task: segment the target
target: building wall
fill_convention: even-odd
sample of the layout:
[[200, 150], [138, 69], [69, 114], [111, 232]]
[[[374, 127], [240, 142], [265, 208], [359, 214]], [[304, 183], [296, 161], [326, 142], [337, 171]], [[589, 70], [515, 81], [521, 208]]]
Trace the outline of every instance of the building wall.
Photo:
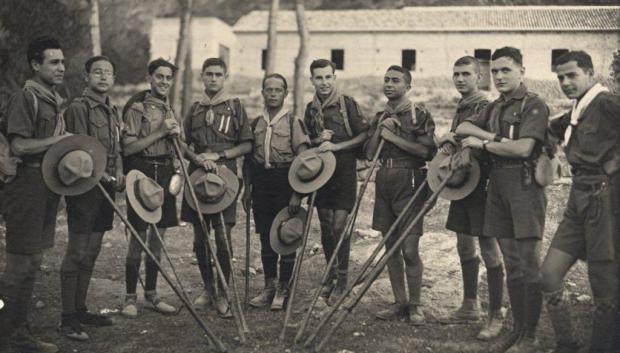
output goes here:
[[[220, 45], [229, 49], [231, 59], [237, 50], [236, 45], [236, 37], [231, 27], [222, 21], [216, 18], [194, 18], [192, 21], [192, 68], [199, 71], [204, 60], [209, 57], [220, 57]], [[153, 24], [151, 35], [151, 59], [162, 57], [173, 62], [175, 61], [179, 32], [179, 27], [180, 23], [178, 18], [156, 18]]]
[[[401, 65], [401, 50], [406, 49], [416, 49], [416, 69], [412, 72], [415, 77], [450, 76], [453, 62], [459, 57], [465, 55], [474, 55], [474, 49], [494, 49], [508, 45], [522, 49], [527, 77], [537, 79], [555, 79], [551, 67], [551, 49], [583, 49], [591, 54], [596, 71], [606, 74], [611, 63], [612, 51], [620, 48], [620, 34], [616, 32], [540, 32], [536, 33], [518, 32], [500, 32], [496, 33], [480, 32], [466, 33], [311, 33], [309, 60], [321, 57], [330, 59], [331, 49], [345, 49], [344, 70], [338, 73], [340, 77], [356, 77], [370, 75], [381, 75], [388, 66], [394, 64]], [[233, 62], [233, 74], [257, 77], [264, 75], [261, 69], [261, 52], [266, 46], [267, 38], [266, 34], [254, 33], [237, 33], [238, 47], [236, 58]], [[297, 33], [280, 33], [278, 39], [278, 60], [275, 70], [288, 76], [294, 73], [294, 60], [297, 54], [299, 43]]]

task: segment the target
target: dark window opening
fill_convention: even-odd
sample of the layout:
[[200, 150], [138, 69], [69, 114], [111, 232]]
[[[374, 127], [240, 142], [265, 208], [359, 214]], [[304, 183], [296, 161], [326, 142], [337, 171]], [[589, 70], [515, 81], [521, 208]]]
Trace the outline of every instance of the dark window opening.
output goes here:
[[267, 49], [262, 49], [261, 58], [261, 68], [262, 70], [266, 70], [267, 66]]
[[402, 50], [401, 60], [402, 64], [401, 66], [406, 69], [410, 71], [415, 71], [416, 67], [416, 50], [412, 49], [404, 49], [406, 50]]
[[489, 49], [475, 49], [474, 52], [474, 57], [480, 61], [484, 60], [489, 61], [491, 58], [491, 50]]
[[558, 58], [562, 56], [564, 54], [569, 52], [569, 50], [567, 49], [553, 49], [551, 52], [551, 70], [554, 71], [555, 71], [556, 66], [556, 62]]
[[479, 63], [480, 67], [481, 78], [478, 87], [484, 90], [489, 90], [490, 88], [491, 75], [490, 73], [491, 49], [474, 49], [474, 56]]
[[331, 52], [331, 61], [335, 63], [337, 71], [338, 70], [344, 70], [344, 50], [342, 49], [332, 49]]

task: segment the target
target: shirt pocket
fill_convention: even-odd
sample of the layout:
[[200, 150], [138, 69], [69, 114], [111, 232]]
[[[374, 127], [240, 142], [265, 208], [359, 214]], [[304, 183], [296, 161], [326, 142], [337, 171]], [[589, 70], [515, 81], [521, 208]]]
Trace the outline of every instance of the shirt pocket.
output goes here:
[[191, 140], [193, 144], [198, 144], [202, 146], [206, 145], [207, 138], [206, 134], [207, 134], [206, 130], [207, 126], [206, 119], [206, 113], [204, 111], [200, 114], [196, 114], [191, 116]]
[[57, 121], [57, 116], [54, 112], [50, 111], [39, 111], [36, 123], [36, 138], [41, 138], [53, 136], [56, 127]]
[[89, 135], [95, 137], [106, 145], [110, 145], [109, 124], [106, 117], [99, 114], [92, 114], [91, 112], [91, 116], [89, 119]]
[[517, 129], [521, 119], [517, 112], [505, 112], [503, 117], [501, 121], [502, 121], [501, 128], [502, 136], [512, 139], [518, 138], [518, 133]]
[[291, 144], [291, 140], [290, 127], [288, 123], [282, 122], [273, 127], [273, 132], [271, 140], [271, 147], [279, 152], [280, 155], [292, 155]]
[[600, 117], [597, 115], [590, 115], [587, 120], [585, 120], [578, 124], [577, 129], [577, 135], [579, 142], [579, 148], [585, 153], [589, 155], [597, 155], [600, 151], [602, 147], [601, 140], [599, 134], [598, 134], [600, 122]]
[[237, 139], [237, 135], [239, 128], [238, 123], [236, 117], [227, 112], [223, 114], [217, 114], [214, 120], [213, 129], [220, 140], [227, 142], [235, 142]]
[[334, 112], [325, 118], [325, 128], [333, 131], [334, 135], [331, 142], [336, 142], [348, 140], [350, 138], [347, 131], [345, 124], [344, 119], [339, 112]]

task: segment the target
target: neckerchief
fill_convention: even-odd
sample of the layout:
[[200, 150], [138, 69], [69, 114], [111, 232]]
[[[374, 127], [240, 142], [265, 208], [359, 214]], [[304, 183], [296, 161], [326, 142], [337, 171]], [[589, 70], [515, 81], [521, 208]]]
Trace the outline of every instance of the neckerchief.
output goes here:
[[577, 127], [578, 124], [583, 117], [583, 113], [594, 99], [602, 92], [608, 92], [608, 89], [599, 83], [597, 83], [587, 91], [585, 95], [579, 100], [573, 100], [573, 106], [572, 104], [570, 123], [565, 132], [563, 144], [565, 146], [567, 145], [572, 133], [572, 130]]
[[331, 93], [324, 99], [323, 103], [319, 98], [318, 94], [315, 94], [312, 101], [311, 106], [316, 112], [314, 118], [319, 128], [319, 131], [322, 131], [324, 128], [324, 115], [323, 111], [327, 108], [333, 105], [338, 104], [340, 98], [340, 94], [337, 88], [333, 86]]
[[198, 104], [208, 107], [208, 110], [206, 116], [206, 120], [208, 125], [212, 125], [214, 121], [214, 113], [212, 109], [215, 106], [221, 103], [228, 101], [230, 98], [227, 91], [224, 88], [219, 91], [212, 97], [209, 97], [204, 91]]
[[[479, 91], [476, 91], [466, 98], [462, 98], [458, 101], [456, 110], [457, 112], [464, 109], [468, 108], [468, 107], [479, 103], [487, 100], [487, 96], [483, 93]], [[452, 125], [451, 130], [454, 131], [459, 122], [457, 120], [455, 116]]]
[[24, 89], [30, 90], [32, 92], [39, 98], [55, 106], [56, 114], [56, 126], [54, 132], [54, 136], [62, 135], [65, 131], [65, 123], [62, 115], [62, 111], [61, 107], [64, 101], [64, 100], [55, 90], [51, 90], [44, 86], [33, 80], [27, 80], [24, 85]]
[[102, 97], [94, 92], [93, 90], [88, 87], [83, 90], [82, 95], [95, 102], [99, 105], [103, 107], [108, 116], [108, 125], [110, 136], [112, 148], [112, 152], [116, 152], [117, 145], [113, 142], [120, 143], [120, 133], [119, 128], [117, 125], [117, 119], [116, 112], [112, 106], [111, 107], [110, 101], [108, 96]]
[[402, 113], [409, 111], [413, 112], [412, 113], [412, 121], [414, 125], [417, 124], [417, 120], [414, 108], [415, 106], [413, 102], [409, 98], [404, 97], [394, 108], [391, 104], [386, 104], [381, 121], [385, 118], [393, 116], [397, 116]]
[[273, 131], [273, 127], [284, 117], [288, 114], [288, 111], [283, 108], [281, 108], [275, 116], [270, 121], [268, 111], [266, 110], [263, 111], [263, 119], [267, 125], [265, 136], [264, 146], [264, 151], [265, 167], [270, 168], [271, 166], [270, 162], [271, 140]]

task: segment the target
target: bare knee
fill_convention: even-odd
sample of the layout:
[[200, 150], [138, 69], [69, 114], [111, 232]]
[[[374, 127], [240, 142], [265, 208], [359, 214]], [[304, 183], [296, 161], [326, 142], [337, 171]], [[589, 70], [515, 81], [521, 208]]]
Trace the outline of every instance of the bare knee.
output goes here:
[[461, 261], [471, 260], [477, 256], [476, 249], [474, 241], [474, 237], [470, 236], [470, 235], [458, 233], [457, 236], [457, 251], [459, 255]]

